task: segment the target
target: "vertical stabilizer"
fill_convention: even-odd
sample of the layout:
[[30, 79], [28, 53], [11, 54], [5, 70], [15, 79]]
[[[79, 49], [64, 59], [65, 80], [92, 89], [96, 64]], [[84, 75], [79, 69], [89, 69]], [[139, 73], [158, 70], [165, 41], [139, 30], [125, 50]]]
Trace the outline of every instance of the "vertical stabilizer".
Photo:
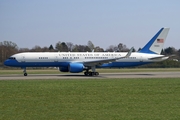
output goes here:
[[159, 54], [160, 54], [163, 48], [164, 44], [165, 41], [170, 28], [161, 28], [153, 38], [138, 52], [144, 53]]

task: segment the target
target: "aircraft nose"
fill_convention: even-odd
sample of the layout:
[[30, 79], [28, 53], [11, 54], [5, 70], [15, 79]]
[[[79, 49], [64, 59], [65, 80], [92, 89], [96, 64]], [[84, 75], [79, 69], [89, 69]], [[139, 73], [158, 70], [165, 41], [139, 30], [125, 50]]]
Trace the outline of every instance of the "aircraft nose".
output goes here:
[[15, 67], [19, 65], [17, 61], [13, 59], [14, 60], [8, 59], [4, 61], [4, 65], [9, 66]]
[[8, 66], [9, 64], [9, 60], [5, 60], [4, 63], [4, 65]]

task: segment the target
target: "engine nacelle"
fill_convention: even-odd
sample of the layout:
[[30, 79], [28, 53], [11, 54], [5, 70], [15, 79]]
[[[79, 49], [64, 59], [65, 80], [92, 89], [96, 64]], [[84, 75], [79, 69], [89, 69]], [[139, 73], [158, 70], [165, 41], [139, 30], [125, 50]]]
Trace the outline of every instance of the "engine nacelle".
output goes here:
[[59, 67], [59, 71], [64, 72], [69, 72], [69, 71], [68, 67]]
[[70, 63], [69, 66], [69, 72], [74, 73], [78, 73], [83, 71], [84, 69], [84, 65], [81, 63]]

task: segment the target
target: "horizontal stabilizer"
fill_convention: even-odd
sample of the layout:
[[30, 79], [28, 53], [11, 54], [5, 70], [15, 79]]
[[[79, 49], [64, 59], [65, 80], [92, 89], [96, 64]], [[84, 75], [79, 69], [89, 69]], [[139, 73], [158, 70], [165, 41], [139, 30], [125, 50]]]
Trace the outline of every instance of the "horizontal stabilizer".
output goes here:
[[167, 59], [176, 55], [171, 55], [169, 56], [162, 56], [149, 58], [149, 60], [158, 60], [163, 59]]
[[149, 58], [149, 60], [157, 60], [166, 59], [170, 58], [167, 56], [160, 56], [162, 57], [157, 57]]

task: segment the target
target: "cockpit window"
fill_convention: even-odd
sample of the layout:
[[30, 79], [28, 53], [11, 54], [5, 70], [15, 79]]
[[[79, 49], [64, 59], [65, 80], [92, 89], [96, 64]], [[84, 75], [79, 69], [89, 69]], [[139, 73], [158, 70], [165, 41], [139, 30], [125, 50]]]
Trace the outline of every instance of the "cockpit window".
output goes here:
[[13, 57], [8, 58], [10, 59], [14, 59], [15, 60], [17, 58]]

